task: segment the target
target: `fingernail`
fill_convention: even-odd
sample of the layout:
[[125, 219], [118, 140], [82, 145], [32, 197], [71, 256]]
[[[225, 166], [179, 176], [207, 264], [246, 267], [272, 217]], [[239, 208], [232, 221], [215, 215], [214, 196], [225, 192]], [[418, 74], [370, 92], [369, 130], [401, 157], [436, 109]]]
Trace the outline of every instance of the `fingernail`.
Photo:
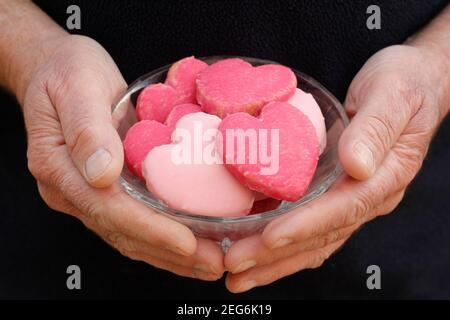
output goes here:
[[375, 169], [374, 157], [372, 152], [368, 146], [364, 143], [363, 142], [359, 142], [354, 145], [353, 150], [354, 152], [361, 161], [363, 163], [364, 163], [370, 174], [372, 175]]
[[244, 292], [249, 290], [253, 288], [257, 285], [256, 281], [252, 280], [248, 280], [241, 282], [241, 283], [238, 288], [237, 292]]
[[256, 261], [252, 260], [248, 260], [241, 262], [238, 266], [232, 273], [239, 273], [251, 268], [255, 266], [256, 265]]
[[85, 169], [86, 175], [89, 180], [92, 180], [102, 175], [109, 165], [112, 159], [111, 155], [105, 148], [101, 148], [92, 153], [88, 158], [85, 163]]
[[278, 240], [277, 240], [272, 247], [272, 249], [274, 249], [289, 245], [290, 244], [294, 241], [293, 240], [289, 238], [282, 238]]

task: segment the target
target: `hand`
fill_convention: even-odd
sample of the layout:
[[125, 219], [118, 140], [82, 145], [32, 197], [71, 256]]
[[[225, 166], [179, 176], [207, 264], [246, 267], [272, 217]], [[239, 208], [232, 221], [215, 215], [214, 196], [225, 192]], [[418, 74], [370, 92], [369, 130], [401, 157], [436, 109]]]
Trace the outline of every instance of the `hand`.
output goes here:
[[28, 137], [28, 162], [30, 171], [36, 179], [41, 196], [52, 209], [69, 214], [79, 219], [87, 226], [124, 255], [170, 271], [179, 275], [207, 280], [216, 280], [223, 275], [223, 255], [221, 250], [214, 242], [196, 238], [187, 227], [152, 211], [125, 194], [116, 182], [123, 165], [123, 149], [121, 141], [111, 122], [111, 104], [118, 93], [127, 87], [112, 59], [100, 45], [91, 39], [85, 37], [65, 35], [48, 41], [35, 51], [45, 55], [39, 57], [39, 63], [33, 70], [33, 74], [23, 79], [32, 79], [24, 87], [23, 106], [24, 115]]
[[351, 84], [345, 103], [346, 110], [353, 118], [340, 139], [339, 152], [341, 162], [346, 174], [325, 194], [304, 206], [270, 223], [262, 233], [239, 241], [232, 246], [225, 257], [225, 266], [230, 271], [225, 282], [231, 292], [242, 292], [257, 286], [262, 286], [304, 269], [318, 267], [350, 237], [361, 225], [378, 216], [391, 212], [401, 200], [406, 188], [420, 168], [432, 136], [448, 109], [449, 66], [440, 52], [405, 45], [389, 47], [377, 53], [364, 65]]

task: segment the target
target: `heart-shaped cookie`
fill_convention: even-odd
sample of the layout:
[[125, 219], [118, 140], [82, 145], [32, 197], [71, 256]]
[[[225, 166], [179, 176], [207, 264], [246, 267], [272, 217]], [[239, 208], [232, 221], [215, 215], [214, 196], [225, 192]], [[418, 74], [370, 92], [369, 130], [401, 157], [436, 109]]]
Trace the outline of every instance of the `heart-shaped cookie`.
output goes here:
[[198, 73], [204, 69], [208, 66], [205, 62], [199, 60], [192, 56], [180, 60], [174, 63], [169, 69], [165, 83], [173, 87], [177, 92], [179, 103], [196, 103], [196, 83], [195, 83]]
[[297, 84], [297, 80], [295, 74], [287, 67], [280, 65], [270, 64], [254, 67], [241, 59], [235, 58], [221, 60], [211, 65], [199, 72], [196, 83], [197, 85], [197, 100], [205, 112], [217, 115], [222, 118], [230, 114], [238, 112], [245, 112], [251, 115], [258, 115], [262, 107], [267, 103], [273, 101], [286, 101], [293, 94]]
[[139, 120], [154, 120], [163, 124], [174, 106], [180, 104], [179, 98], [175, 89], [169, 85], [159, 83], [148, 86], [142, 90], [137, 99], [136, 106], [136, 115]]
[[301, 111], [307, 116], [312, 123], [315, 128], [319, 143], [320, 149], [321, 154], [325, 149], [327, 141], [327, 136], [326, 131], [325, 120], [318, 104], [312, 95], [301, 90], [302, 89], [297, 88], [294, 94], [287, 102]]
[[230, 115], [223, 120], [219, 127], [220, 134], [217, 142], [217, 146], [227, 168], [242, 183], [251, 189], [262, 193], [272, 198], [281, 200], [294, 201], [299, 199], [305, 194], [312, 179], [318, 162], [319, 148], [315, 129], [310, 121], [301, 111], [285, 102], [271, 102], [263, 107], [259, 118], [253, 117], [246, 113], [238, 113]]
[[[218, 117], [201, 112], [187, 115], [178, 121], [172, 139], [179, 142], [156, 147], [151, 150], [145, 159], [143, 165], [143, 172], [149, 191], [172, 208], [200, 215], [223, 217], [246, 215], [251, 209], [254, 198], [254, 193], [239, 183], [231, 173], [222, 165], [217, 152], [208, 155], [217, 157], [215, 162], [206, 161], [204, 157], [207, 145], [204, 143], [209, 141], [211, 145], [210, 151], [215, 151], [215, 139], [220, 121]], [[213, 140], [205, 139], [208, 130], [216, 130], [208, 135]], [[187, 159], [180, 161], [180, 154], [188, 155]], [[197, 151], [195, 147], [201, 146]]]
[[153, 120], [143, 120], [134, 124], [128, 131], [123, 142], [125, 163], [130, 171], [135, 175], [143, 179], [141, 167], [142, 167], [142, 163], [150, 150], [157, 146], [170, 143], [171, 139], [172, 128]]
[[188, 104], [183, 104], [175, 106], [171, 111], [167, 117], [165, 122], [167, 126], [172, 127], [170, 128], [175, 128], [177, 121], [186, 115], [192, 113], [200, 112], [202, 111], [200, 107], [199, 106], [195, 104], [187, 103]]
[[125, 162], [130, 171], [135, 175], [143, 179], [141, 167], [142, 162], [145, 158], [149, 151], [155, 147], [163, 144], [167, 144], [171, 142], [171, 135], [179, 119], [190, 113], [201, 112], [201, 108], [197, 105], [191, 104], [182, 104], [174, 107], [166, 118], [166, 125], [154, 120], [143, 120], [136, 123], [129, 129], [123, 142], [125, 157]]

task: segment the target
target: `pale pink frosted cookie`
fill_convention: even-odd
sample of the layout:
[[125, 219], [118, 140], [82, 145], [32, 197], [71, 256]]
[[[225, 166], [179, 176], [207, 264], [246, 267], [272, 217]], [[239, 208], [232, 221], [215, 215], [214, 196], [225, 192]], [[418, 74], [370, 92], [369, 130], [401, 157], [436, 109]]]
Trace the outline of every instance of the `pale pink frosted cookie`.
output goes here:
[[[222, 155], [226, 167], [236, 176], [239, 181], [251, 189], [280, 200], [295, 201], [301, 198], [305, 194], [312, 179], [318, 162], [319, 154], [319, 148], [315, 130], [309, 118], [296, 108], [284, 102], [271, 102], [263, 107], [260, 117], [256, 118], [244, 113], [233, 114], [222, 120], [219, 129], [223, 140], [218, 142], [217, 147]], [[250, 138], [245, 144], [239, 143], [239, 137], [243, 132], [249, 134], [254, 133], [256, 143], [250, 144]], [[232, 147], [228, 147], [228, 143], [233, 143]], [[257, 155], [256, 161], [251, 157]]]
[[324, 151], [327, 141], [325, 122], [323, 115], [319, 106], [316, 101], [312, 95], [301, 90], [297, 88], [294, 94], [287, 102], [301, 111], [307, 116], [312, 123], [315, 128], [319, 143], [320, 147], [320, 154]]
[[191, 56], [180, 60], [173, 64], [169, 69], [165, 83], [172, 86], [176, 90], [179, 99], [179, 103], [196, 103], [196, 86], [195, 81], [199, 72], [208, 66], [206, 63]]
[[178, 120], [188, 114], [193, 113], [200, 112], [202, 111], [199, 105], [188, 103], [187, 104], [183, 104], [175, 106], [171, 111], [167, 117], [166, 122], [165, 120], [166, 125], [172, 128], [175, 128], [175, 126]]
[[170, 139], [172, 130], [166, 126], [154, 120], [144, 120], [136, 123], [129, 129], [123, 142], [124, 150], [125, 162], [129, 170], [135, 175], [141, 178], [143, 178], [141, 169], [142, 163], [149, 151], [153, 148], [160, 145], [170, 143]]
[[[170, 207], [179, 210], [201, 215], [222, 217], [233, 216], [242, 216], [248, 214], [254, 201], [254, 195], [252, 191], [241, 185], [227, 169], [221, 164], [217, 154], [214, 162], [208, 164], [204, 157], [197, 163], [195, 152], [192, 148], [194, 144], [194, 129], [201, 127], [201, 133], [213, 129], [211, 136], [215, 137], [220, 121], [218, 117], [202, 113], [193, 113], [185, 116], [178, 121], [172, 138], [177, 139], [183, 136], [182, 132], [189, 132], [193, 138], [188, 141], [182, 138], [179, 142], [153, 148], [149, 153], [143, 163], [143, 171], [148, 190]], [[187, 161], [180, 161], [180, 150], [183, 155], [188, 154]], [[196, 144], [207, 147], [203, 140]], [[211, 150], [214, 151], [214, 140], [212, 140]]]
[[230, 114], [238, 112], [245, 112], [252, 115], [258, 115], [264, 104], [273, 101], [285, 101], [293, 95], [297, 84], [297, 80], [295, 74], [287, 67], [280, 65], [269, 64], [256, 67], [238, 58], [221, 60], [209, 66], [200, 72], [197, 77], [197, 100], [205, 112], [217, 115], [222, 118]]
[[156, 84], [150, 85], [143, 89], [137, 98], [136, 109], [136, 115], [139, 120], [154, 120], [163, 123], [175, 105], [179, 104], [179, 99], [176, 90], [172, 87], [165, 84], [158, 83]]

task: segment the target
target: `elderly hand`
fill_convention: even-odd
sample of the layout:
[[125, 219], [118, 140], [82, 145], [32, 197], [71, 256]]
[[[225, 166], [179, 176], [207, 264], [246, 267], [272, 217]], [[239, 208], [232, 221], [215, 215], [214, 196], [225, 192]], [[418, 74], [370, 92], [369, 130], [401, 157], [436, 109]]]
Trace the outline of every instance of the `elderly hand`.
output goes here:
[[21, 98], [28, 137], [28, 157], [29, 169], [37, 180], [39, 191], [45, 202], [53, 209], [75, 216], [112, 246], [130, 258], [144, 261], [154, 266], [168, 270], [179, 275], [207, 280], [216, 280], [223, 275], [223, 252], [214, 242], [196, 238], [187, 227], [152, 211], [125, 194], [116, 181], [123, 167], [123, 149], [121, 141], [111, 122], [111, 107], [113, 99], [127, 86], [114, 62], [104, 49], [92, 39], [79, 36], [64, 35], [44, 42], [34, 51], [39, 53], [39, 64], [31, 63], [33, 74], [23, 79], [31, 79], [27, 84], [18, 86], [24, 88], [24, 94]]
[[378, 216], [391, 212], [400, 202], [407, 187], [419, 170], [434, 132], [447, 111], [444, 105], [448, 101], [449, 67], [446, 58], [440, 51], [404, 45], [399, 45], [383, 49], [368, 60], [352, 82], [345, 103], [346, 110], [353, 118], [340, 139], [339, 148], [340, 159], [346, 173], [327, 193], [304, 206], [270, 223], [262, 233], [239, 241], [232, 246], [225, 257], [225, 266], [230, 271], [225, 282], [231, 292], [242, 292], [257, 286], [262, 286], [304, 269], [318, 267], [334, 252], [363, 224]]

